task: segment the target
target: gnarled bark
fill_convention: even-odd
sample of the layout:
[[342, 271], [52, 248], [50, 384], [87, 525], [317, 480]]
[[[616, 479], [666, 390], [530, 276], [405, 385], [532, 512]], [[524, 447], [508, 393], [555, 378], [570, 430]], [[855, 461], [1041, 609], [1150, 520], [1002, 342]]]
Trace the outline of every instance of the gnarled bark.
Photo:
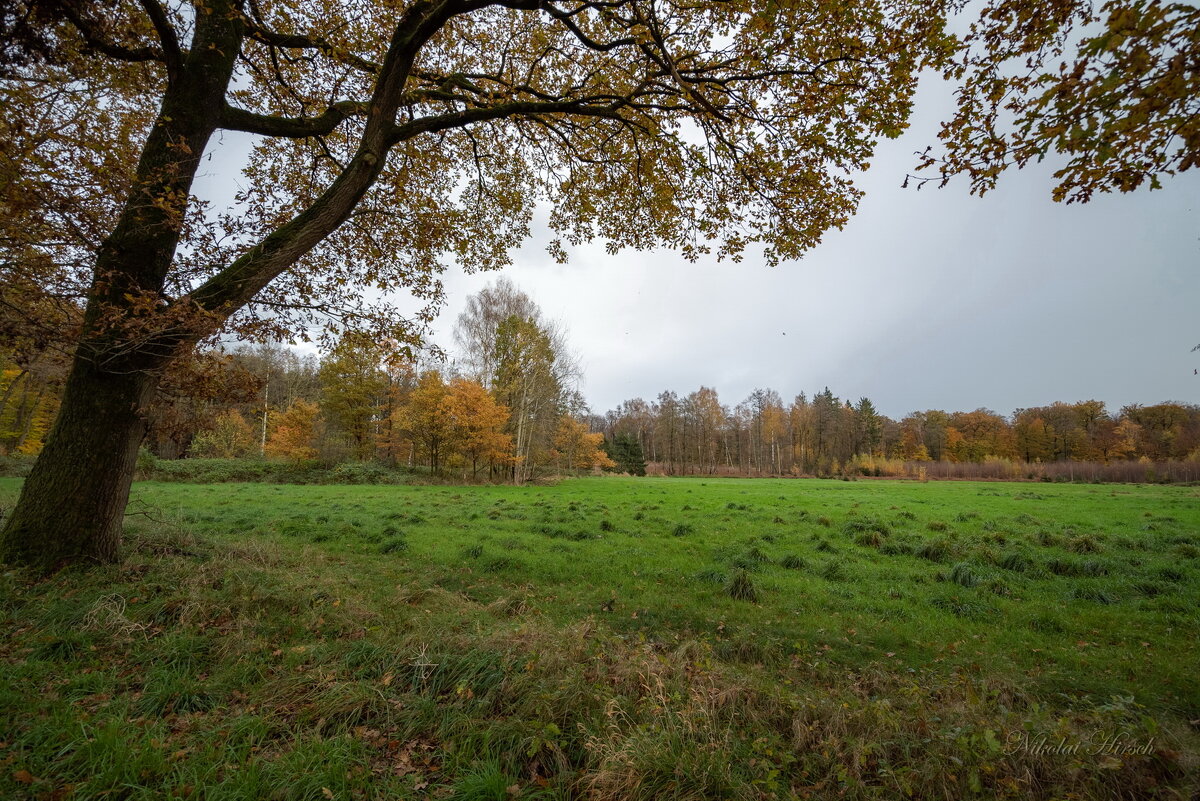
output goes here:
[[67, 381], [60, 411], [41, 454], [25, 482], [21, 498], [6, 523], [0, 543], [0, 555], [7, 561], [26, 564], [47, 572], [73, 561], [112, 562], [118, 558], [123, 520], [139, 447], [146, 430], [144, 412], [153, 394], [156, 379], [148, 372], [115, 373], [102, 371], [82, 358], [77, 360]]

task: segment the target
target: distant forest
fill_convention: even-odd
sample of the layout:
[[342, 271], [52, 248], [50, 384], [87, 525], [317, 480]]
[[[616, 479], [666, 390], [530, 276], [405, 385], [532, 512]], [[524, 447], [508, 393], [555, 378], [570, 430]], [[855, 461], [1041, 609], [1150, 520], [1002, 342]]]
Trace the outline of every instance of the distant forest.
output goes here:
[[[587, 413], [579, 396], [555, 386], [541, 409], [526, 408], [521, 452], [528, 469], [589, 468], [604, 462], [595, 453], [600, 434], [610, 450], [617, 441], [650, 473], [744, 476], [789, 475], [916, 475], [922, 466], [930, 477], [1057, 478], [1066, 463], [1112, 466], [1103, 476], [1128, 480], [1200, 480], [1200, 406], [1175, 402], [1126, 406], [1115, 414], [1095, 400], [1019, 409], [1007, 417], [985, 409], [963, 412], [919, 411], [897, 421], [877, 412], [871, 399], [841, 400], [828, 389], [785, 402], [775, 390], [757, 390], [736, 405], [723, 404], [715, 390], [703, 387], [686, 395], [665, 391], [652, 401], [632, 399], [603, 415]], [[517, 449], [512, 408], [520, 408], [523, 399], [444, 370], [378, 363], [368, 349], [345, 346], [320, 359], [283, 348], [266, 347], [198, 357], [154, 406], [146, 447], [159, 458], [264, 456], [341, 462], [366, 461], [453, 470], [482, 466], [511, 465]], [[63, 373], [61, 365], [44, 356], [27, 363], [8, 361], [0, 374], [0, 453], [36, 454], [56, 411]], [[450, 430], [438, 417], [477, 422], [474, 440]]]
[[[191, 457], [258, 458], [326, 463], [373, 462], [465, 479], [521, 481], [554, 472], [609, 469], [638, 474], [740, 476], [889, 476], [1132, 481], [1200, 481], [1200, 406], [1175, 402], [1127, 406], [1114, 413], [1095, 400], [1019, 409], [1007, 417], [989, 410], [915, 412], [897, 421], [879, 413], [870, 398], [841, 399], [828, 389], [785, 402], [776, 390], [758, 389], [736, 404], [723, 403], [714, 389], [702, 387], [684, 396], [667, 390], [651, 401], [635, 398], [604, 414], [591, 413], [577, 388], [580, 373], [559, 326], [545, 320], [529, 297], [504, 280], [471, 297], [455, 328], [456, 360], [415, 360], [401, 348], [352, 336], [344, 338], [320, 358], [275, 345], [202, 351], [166, 375], [148, 417], [147, 452], [162, 460]], [[0, 455], [37, 453], [56, 413], [68, 360], [63, 352], [38, 341], [15, 338], [0, 348]]]

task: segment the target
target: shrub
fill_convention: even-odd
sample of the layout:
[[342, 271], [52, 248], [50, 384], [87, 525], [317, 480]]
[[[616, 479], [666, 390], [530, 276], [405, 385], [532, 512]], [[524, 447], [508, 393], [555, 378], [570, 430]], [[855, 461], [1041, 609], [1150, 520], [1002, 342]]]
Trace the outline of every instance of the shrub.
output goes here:
[[135, 473], [135, 478], [142, 480], [149, 479], [154, 473], [157, 467], [158, 461], [157, 457], [145, 447], [140, 447], [136, 458]]
[[385, 483], [388, 479], [388, 471], [379, 465], [367, 463], [344, 463], [336, 466], [330, 473], [330, 479], [332, 483], [343, 484], [374, 484]]

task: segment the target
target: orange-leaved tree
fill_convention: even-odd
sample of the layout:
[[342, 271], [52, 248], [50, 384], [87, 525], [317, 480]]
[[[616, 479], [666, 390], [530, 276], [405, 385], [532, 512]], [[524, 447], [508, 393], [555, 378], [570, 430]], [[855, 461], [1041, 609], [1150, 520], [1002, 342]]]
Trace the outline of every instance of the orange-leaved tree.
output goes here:
[[499, 403], [480, 383], [464, 378], [456, 378], [451, 381], [442, 403], [449, 428], [449, 437], [453, 448], [471, 467], [472, 478], [476, 478], [481, 465], [486, 464], [490, 467], [513, 464], [514, 439], [504, 431], [509, 419], [509, 408]]
[[591, 433], [586, 424], [568, 415], [563, 415], [559, 421], [554, 440], [554, 448], [561, 465], [569, 469], [611, 468], [616, 466], [615, 462], [608, 456], [602, 448], [604, 437], [602, 433]]
[[320, 423], [319, 418], [320, 411], [318, 405], [302, 400], [296, 400], [286, 411], [275, 416], [274, 428], [265, 446], [265, 454], [269, 457], [289, 460], [297, 462], [315, 458], [318, 454], [315, 444]]

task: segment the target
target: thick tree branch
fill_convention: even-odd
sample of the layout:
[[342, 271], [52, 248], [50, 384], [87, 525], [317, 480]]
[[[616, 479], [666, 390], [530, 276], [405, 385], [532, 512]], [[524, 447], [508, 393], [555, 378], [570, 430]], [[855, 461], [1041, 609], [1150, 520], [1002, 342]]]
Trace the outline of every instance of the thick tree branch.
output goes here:
[[248, 29], [251, 39], [272, 47], [287, 49], [299, 49], [316, 50], [332, 60], [368, 74], [376, 75], [380, 72], [381, 66], [357, 55], [337, 48], [323, 38], [297, 34], [285, 34], [273, 31], [258, 22], [248, 20]]
[[566, 12], [556, 8], [548, 2], [544, 2], [539, 5], [541, 9], [564, 25], [585, 47], [598, 52], [607, 52], [623, 46], [637, 45], [637, 40], [632, 37], [626, 37], [608, 42], [598, 42], [591, 38], [576, 25], [572, 19], [575, 12]]
[[129, 62], [166, 61], [166, 56], [160, 48], [148, 47], [131, 48], [109, 41], [102, 36], [93, 21], [80, 14], [68, 3], [63, 3], [59, 7], [63, 15], [79, 33], [87, 46], [91, 49], [115, 59]]
[[[383, 170], [389, 148], [399, 141], [394, 134], [396, 113], [405, 99], [404, 89], [418, 51], [451, 17], [461, 12], [461, 5], [447, 0], [427, 0], [413, 5], [397, 24], [367, 109], [366, 122], [356, 154], [329, 187], [312, 204], [179, 302], [215, 316], [219, 321], [245, 305], [273, 280], [311, 250], [348, 218]], [[256, 120], [251, 116], [246, 123], [265, 124], [269, 118]]]
[[619, 109], [629, 104], [624, 97], [599, 105], [589, 99], [553, 101], [549, 102], [519, 101], [491, 106], [472, 108], [456, 112], [419, 118], [394, 128], [391, 137], [393, 143], [409, 140], [418, 135], [465, 127], [470, 124], [512, 117], [525, 117], [543, 114], [566, 114], [613, 119], [621, 119]]
[[222, 111], [219, 123], [221, 128], [263, 135], [290, 138], [306, 138], [331, 134], [346, 118], [367, 114], [368, 103], [356, 101], [340, 101], [331, 106], [318, 117], [298, 117], [290, 118], [259, 114], [227, 105]]
[[176, 80], [182, 70], [184, 57], [176, 32], [169, 19], [166, 11], [157, 0], [139, 0], [139, 1], [150, 20], [159, 38], [162, 47], [163, 59], [167, 67], [169, 79]]

